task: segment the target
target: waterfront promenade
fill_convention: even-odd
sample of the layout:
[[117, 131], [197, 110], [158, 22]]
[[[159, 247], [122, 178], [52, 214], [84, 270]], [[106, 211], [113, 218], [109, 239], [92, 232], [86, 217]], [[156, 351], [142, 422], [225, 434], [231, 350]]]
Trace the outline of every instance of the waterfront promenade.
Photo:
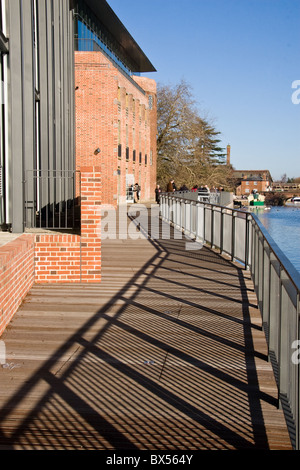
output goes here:
[[135, 241], [128, 237], [104, 240], [102, 250], [102, 285], [34, 286], [2, 338], [6, 348], [6, 364], [0, 367], [0, 449], [71, 449], [126, 450], [291, 449], [283, 412], [277, 408], [277, 391], [271, 365], [267, 360], [267, 351], [257, 303], [249, 273], [236, 264], [205, 247], [198, 250], [186, 249], [186, 239], [163, 237], [163, 224], [160, 238], [152, 241], [146, 234]]

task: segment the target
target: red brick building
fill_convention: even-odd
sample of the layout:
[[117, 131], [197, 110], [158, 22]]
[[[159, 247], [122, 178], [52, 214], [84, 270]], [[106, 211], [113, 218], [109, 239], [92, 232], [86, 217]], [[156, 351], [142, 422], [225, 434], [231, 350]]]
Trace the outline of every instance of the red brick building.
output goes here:
[[234, 172], [234, 176], [236, 179], [236, 194], [239, 196], [244, 195], [249, 196], [254, 190], [260, 193], [270, 190], [273, 181], [270, 172], [267, 170], [248, 170], [250, 171], [242, 170], [239, 171], [235, 170]]
[[131, 187], [137, 182], [141, 188], [140, 197], [141, 202], [154, 200], [156, 179], [156, 151], [157, 123], [156, 84], [154, 80], [140, 75], [141, 73], [155, 71], [152, 65], [121, 23], [114, 30], [113, 35], [109, 33], [116, 22], [116, 17], [105, 2], [94, 3], [90, 2], [89, 8], [80, 3], [77, 12], [77, 50], [75, 54], [76, 152], [76, 169], [80, 171], [81, 166], [93, 165], [101, 168], [102, 192], [102, 204], [115, 205], [133, 201]]
[[130, 201], [129, 186], [138, 183], [141, 188], [141, 201], [148, 201], [154, 198], [156, 175], [156, 87], [155, 81], [147, 78], [134, 76], [130, 80], [100, 52], [75, 52], [76, 117], [76, 167], [79, 171], [81, 166], [92, 165], [101, 167], [102, 181], [102, 203], [114, 205]]

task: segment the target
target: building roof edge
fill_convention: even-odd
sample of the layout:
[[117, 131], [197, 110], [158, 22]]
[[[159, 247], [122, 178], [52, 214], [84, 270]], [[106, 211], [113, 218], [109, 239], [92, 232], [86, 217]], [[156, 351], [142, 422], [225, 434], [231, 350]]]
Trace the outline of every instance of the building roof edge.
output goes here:
[[120, 45], [124, 51], [131, 59], [136, 66], [134, 72], [142, 73], [145, 72], [156, 72], [155, 68], [137, 43], [133, 38], [121, 21], [109, 5], [106, 0], [85, 0], [86, 3], [101, 22], [113, 36]]

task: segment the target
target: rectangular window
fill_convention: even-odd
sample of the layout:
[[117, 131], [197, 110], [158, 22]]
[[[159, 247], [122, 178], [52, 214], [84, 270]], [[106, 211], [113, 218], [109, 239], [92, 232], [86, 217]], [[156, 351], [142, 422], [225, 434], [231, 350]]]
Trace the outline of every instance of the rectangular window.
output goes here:
[[121, 138], [121, 122], [122, 121], [118, 120], [118, 158], [120, 159], [122, 155], [122, 151]]
[[5, 10], [6, 6], [4, 1], [0, 0], [0, 29], [2, 34], [0, 39], [1, 43], [0, 60], [0, 225], [7, 223], [9, 215], [9, 202], [6, 196], [7, 192], [8, 170], [8, 165], [6, 149], [7, 139], [8, 120], [7, 97], [7, 85], [8, 59], [7, 55], [8, 49], [8, 41], [6, 37], [6, 31]]
[[153, 96], [151, 95], [149, 95], [148, 99], [149, 109], [152, 110], [153, 108]]
[[120, 143], [118, 146], [118, 158], [121, 159], [122, 155], [122, 146]]
[[39, 90], [39, 44], [38, 17], [38, 7], [37, 0], [33, 0], [33, 35], [34, 57], [34, 69], [35, 89], [37, 93]]

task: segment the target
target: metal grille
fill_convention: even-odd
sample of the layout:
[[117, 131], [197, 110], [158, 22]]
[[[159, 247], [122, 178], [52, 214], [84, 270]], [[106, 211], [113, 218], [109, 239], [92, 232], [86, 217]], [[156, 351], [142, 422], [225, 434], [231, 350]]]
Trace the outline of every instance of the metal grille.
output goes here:
[[4, 167], [0, 166], [0, 197], [3, 197], [3, 168]]
[[24, 222], [25, 228], [34, 228], [63, 230], [79, 228], [80, 224], [79, 209], [78, 201], [76, 196], [80, 194], [80, 173], [71, 171], [47, 171], [35, 170], [26, 172], [26, 178], [24, 183], [25, 207], [25, 220]]

